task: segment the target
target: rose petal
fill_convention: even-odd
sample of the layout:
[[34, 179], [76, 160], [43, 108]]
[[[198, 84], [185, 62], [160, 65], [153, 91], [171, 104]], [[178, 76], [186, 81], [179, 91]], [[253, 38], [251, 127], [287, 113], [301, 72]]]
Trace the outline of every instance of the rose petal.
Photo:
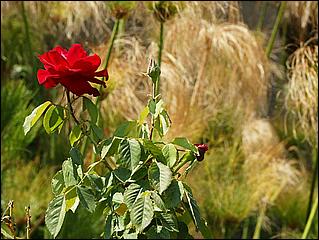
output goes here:
[[42, 63], [43, 63], [45, 68], [47, 69], [51, 68], [56, 69], [58, 65], [59, 67], [60, 65], [64, 66], [67, 66], [68, 64], [68, 63], [64, 57], [57, 51], [50, 50], [49, 52], [43, 54], [38, 57]]
[[90, 94], [94, 96], [98, 96], [100, 95], [97, 89], [92, 87], [86, 80], [87, 79], [80, 79], [62, 78], [59, 82], [63, 85], [70, 91], [78, 96], [80, 96], [87, 93], [88, 94]]
[[104, 81], [99, 80], [95, 78], [92, 78], [88, 80], [90, 82], [99, 84], [104, 86], [105, 88], [106, 86], [106, 85]]
[[75, 69], [82, 69], [83, 72], [90, 73], [94, 73], [100, 65], [101, 64], [101, 60], [99, 56], [95, 54], [94, 55], [85, 57], [80, 59], [76, 60], [71, 67]]
[[97, 77], [105, 77], [106, 79], [104, 80], [108, 80], [108, 73], [107, 69], [102, 70], [97, 72], [96, 71], [94, 75]]
[[[37, 76], [39, 84], [43, 84], [49, 80], [53, 80], [53, 82], [57, 82], [57, 77], [58, 79], [59, 75], [50, 73], [48, 70], [39, 69], [37, 73]], [[58, 83], [54, 84], [57, 85], [57, 84]]]
[[87, 56], [87, 55], [86, 51], [82, 48], [81, 44], [72, 44], [72, 45], [67, 54], [67, 59], [70, 65], [73, 66], [74, 63], [78, 60]]

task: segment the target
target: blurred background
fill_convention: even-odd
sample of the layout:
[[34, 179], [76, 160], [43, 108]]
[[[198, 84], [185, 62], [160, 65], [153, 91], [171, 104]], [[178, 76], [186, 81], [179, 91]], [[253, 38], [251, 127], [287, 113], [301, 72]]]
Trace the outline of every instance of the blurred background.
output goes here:
[[[1, 209], [2, 215], [10, 200], [14, 200], [14, 215], [19, 236], [25, 236], [25, 206], [31, 205], [32, 222], [31, 238], [51, 238], [44, 224], [45, 211], [52, 196], [50, 185], [53, 176], [67, 156], [70, 148], [67, 130], [59, 134], [47, 135], [40, 122], [24, 137], [23, 128], [24, 119], [37, 106], [47, 100], [59, 102], [63, 93], [62, 88], [46, 90], [38, 84], [36, 74], [38, 69], [44, 68], [36, 57], [58, 45], [68, 49], [73, 43], [81, 43], [89, 53], [97, 53], [105, 62], [114, 26], [118, 28], [108, 65], [109, 77], [106, 89], [102, 89], [100, 104], [105, 136], [109, 137], [118, 125], [127, 119], [136, 119], [147, 102], [147, 94], [151, 93], [150, 81], [141, 73], [146, 72], [149, 58], [157, 57], [161, 22], [163, 26], [163, 46], [161, 66], [161, 92], [173, 125], [166, 137], [167, 142], [177, 136], [189, 138], [193, 143], [206, 143], [210, 146], [204, 160], [189, 175], [187, 180], [191, 187], [214, 238], [301, 238], [313, 203], [317, 199], [318, 123], [318, 2], [305, 1], [287, 2], [272, 1], [268, 2], [254, 1], [169, 2], [59, 1], [41, 2], [1, 1]], [[59, 238], [98, 238], [103, 229], [103, 222], [96, 221], [84, 211], [77, 216], [68, 215]], [[309, 230], [308, 238], [318, 238], [318, 211]], [[85, 162], [92, 163], [92, 146], [87, 146]], [[203, 238], [190, 224], [192, 235], [196, 238]]]

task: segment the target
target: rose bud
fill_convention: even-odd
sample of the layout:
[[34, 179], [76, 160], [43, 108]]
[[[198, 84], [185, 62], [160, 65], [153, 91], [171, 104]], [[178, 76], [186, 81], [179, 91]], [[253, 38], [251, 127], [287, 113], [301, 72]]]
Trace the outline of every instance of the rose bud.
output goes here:
[[197, 160], [198, 161], [202, 161], [204, 159], [204, 155], [205, 153], [208, 149], [208, 145], [206, 144], [194, 144], [198, 149], [199, 153], [200, 154], [196, 156]]

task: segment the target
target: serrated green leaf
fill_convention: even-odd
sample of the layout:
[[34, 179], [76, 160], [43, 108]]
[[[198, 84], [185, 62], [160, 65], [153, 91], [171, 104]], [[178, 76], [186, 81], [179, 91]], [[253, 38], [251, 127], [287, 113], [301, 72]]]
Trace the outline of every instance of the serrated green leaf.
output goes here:
[[49, 134], [53, 133], [59, 126], [63, 124], [63, 117], [64, 117], [62, 108], [57, 106], [51, 105], [47, 110], [44, 116], [43, 121], [43, 126], [46, 132]]
[[96, 205], [95, 200], [95, 198], [91, 189], [87, 187], [83, 186], [76, 186], [76, 191], [79, 198], [80, 202], [84, 208], [86, 208], [89, 212], [93, 213], [95, 209]]
[[89, 113], [91, 120], [91, 122], [95, 124], [97, 122], [98, 114], [98, 110], [95, 104], [93, 103], [92, 102], [89, 98], [85, 97], [83, 97], [83, 105], [84, 109], [83, 110], [87, 109]]
[[187, 201], [188, 205], [188, 209], [191, 215], [196, 228], [199, 229], [199, 227], [201, 223], [201, 218], [199, 210], [199, 208], [196, 201], [193, 196], [191, 189], [184, 183], [183, 185], [185, 190], [185, 194]]
[[132, 171], [138, 166], [141, 156], [141, 147], [138, 141], [134, 139], [130, 139], [126, 140], [123, 140], [120, 145], [119, 150], [119, 162], [121, 165], [122, 166], [131, 170]]
[[23, 126], [25, 136], [39, 119], [43, 113], [44, 113], [48, 106], [50, 106], [52, 103], [50, 101], [46, 101], [33, 110], [31, 114], [26, 117]]
[[174, 179], [171, 183], [169, 187], [167, 189], [163, 194], [163, 198], [166, 206], [168, 208], [174, 208], [178, 206], [178, 205], [182, 200], [184, 193], [184, 188], [182, 182], [178, 181]]
[[135, 121], [127, 121], [123, 123], [115, 130], [114, 135], [115, 136], [120, 137], [124, 137], [128, 136], [131, 131], [135, 128], [136, 128], [137, 124], [137, 122]]
[[148, 107], [149, 111], [153, 116], [155, 114], [156, 108], [156, 104], [154, 100], [155, 99], [150, 99], [148, 102]]
[[73, 147], [75, 142], [76, 142], [80, 139], [82, 132], [80, 126], [76, 125], [72, 130], [69, 136], [69, 140], [72, 147]]
[[64, 181], [63, 173], [61, 169], [60, 171], [57, 172], [52, 179], [51, 182], [52, 191], [54, 195], [59, 195], [62, 191], [65, 186]]
[[129, 185], [124, 192], [124, 202], [127, 206], [130, 210], [131, 209], [136, 200], [141, 193], [142, 193], [143, 189], [140, 185], [133, 183]]
[[120, 144], [121, 140], [121, 139], [117, 137], [113, 137], [112, 140], [109, 139], [102, 148], [101, 155], [101, 159], [104, 159], [105, 157], [112, 156], [118, 152], [118, 148]]
[[163, 213], [160, 213], [161, 218], [161, 222], [162, 222], [164, 228], [165, 228], [169, 231], [173, 231], [178, 232], [178, 225], [176, 217], [171, 213], [165, 212], [161, 212]]
[[72, 147], [69, 153], [73, 162], [76, 164], [81, 165], [83, 164], [83, 157], [81, 153], [76, 147]]
[[171, 168], [174, 166], [178, 158], [178, 152], [177, 150], [173, 144], [167, 144], [162, 148], [162, 152], [168, 166]]
[[46, 212], [45, 221], [47, 227], [49, 231], [54, 238], [56, 238], [56, 237], [60, 231], [64, 221], [66, 211], [65, 210], [66, 206], [65, 199], [63, 195], [62, 195], [55, 197], [49, 204], [48, 208]]
[[72, 212], [74, 213], [76, 210], [79, 204], [79, 199], [76, 193], [76, 189], [74, 187], [72, 190], [67, 192], [65, 195], [66, 208], [65, 210], [66, 212], [71, 209]]
[[90, 125], [92, 130], [92, 132], [96, 139], [97, 138], [98, 140], [102, 140], [104, 138], [104, 134], [102, 129], [95, 124], [91, 123]]
[[164, 109], [159, 115], [159, 119], [161, 127], [162, 134], [165, 135], [168, 131], [171, 125], [171, 123], [168, 115], [166, 111]]
[[138, 123], [139, 124], [143, 124], [149, 113], [149, 108], [146, 106], [142, 111], [139, 118]]
[[78, 183], [78, 177], [77, 170], [75, 167], [75, 166], [70, 159], [66, 160], [65, 160], [62, 165], [62, 169], [65, 186], [67, 187], [75, 185]]
[[175, 138], [172, 143], [176, 145], [180, 146], [184, 148], [192, 151], [196, 153], [198, 153], [198, 151], [196, 147], [192, 144], [191, 144], [187, 138], [179, 137], [180, 138]]
[[153, 191], [151, 196], [154, 202], [154, 211], [159, 211], [166, 212], [167, 208], [166, 210], [165, 204], [161, 197], [154, 191]]
[[159, 225], [155, 226], [153, 225], [146, 233], [147, 238], [150, 239], [171, 239], [170, 233], [169, 233], [167, 229], [166, 229], [162, 226]]
[[113, 172], [116, 178], [122, 182], [123, 183], [124, 183], [129, 179], [131, 175], [131, 171], [129, 169], [121, 167], [118, 168], [113, 171]]
[[162, 162], [166, 162], [165, 161], [164, 157], [160, 148], [156, 146], [153, 142], [148, 139], [143, 139], [143, 145], [145, 149], [149, 151], [152, 155], [156, 157], [156, 159], [157, 159]]
[[151, 222], [153, 218], [154, 212], [152, 201], [150, 197], [150, 192], [143, 192], [137, 199], [133, 205], [130, 214], [133, 226], [135, 226], [139, 232], [142, 232]]
[[114, 226], [113, 228], [112, 214], [111, 214], [107, 216], [106, 221], [104, 234], [104, 238], [107, 239], [111, 239], [111, 235], [112, 237]]
[[163, 164], [155, 161], [156, 162], [153, 162], [149, 168], [148, 174], [151, 185], [161, 194], [166, 190], [171, 183], [172, 179], [172, 173], [170, 169], [170, 168]]

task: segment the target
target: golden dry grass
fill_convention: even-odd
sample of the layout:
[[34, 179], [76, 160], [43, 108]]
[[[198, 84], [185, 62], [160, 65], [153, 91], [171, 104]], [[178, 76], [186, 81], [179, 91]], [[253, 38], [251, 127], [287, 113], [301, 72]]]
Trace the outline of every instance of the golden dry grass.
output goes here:
[[301, 43], [300, 48], [295, 51], [287, 60], [287, 77], [289, 81], [287, 86], [286, 97], [286, 107], [293, 116], [295, 120], [294, 123], [295, 130], [300, 127], [306, 138], [308, 140], [313, 144], [317, 144], [318, 124], [318, 45], [309, 45], [306, 43]]

